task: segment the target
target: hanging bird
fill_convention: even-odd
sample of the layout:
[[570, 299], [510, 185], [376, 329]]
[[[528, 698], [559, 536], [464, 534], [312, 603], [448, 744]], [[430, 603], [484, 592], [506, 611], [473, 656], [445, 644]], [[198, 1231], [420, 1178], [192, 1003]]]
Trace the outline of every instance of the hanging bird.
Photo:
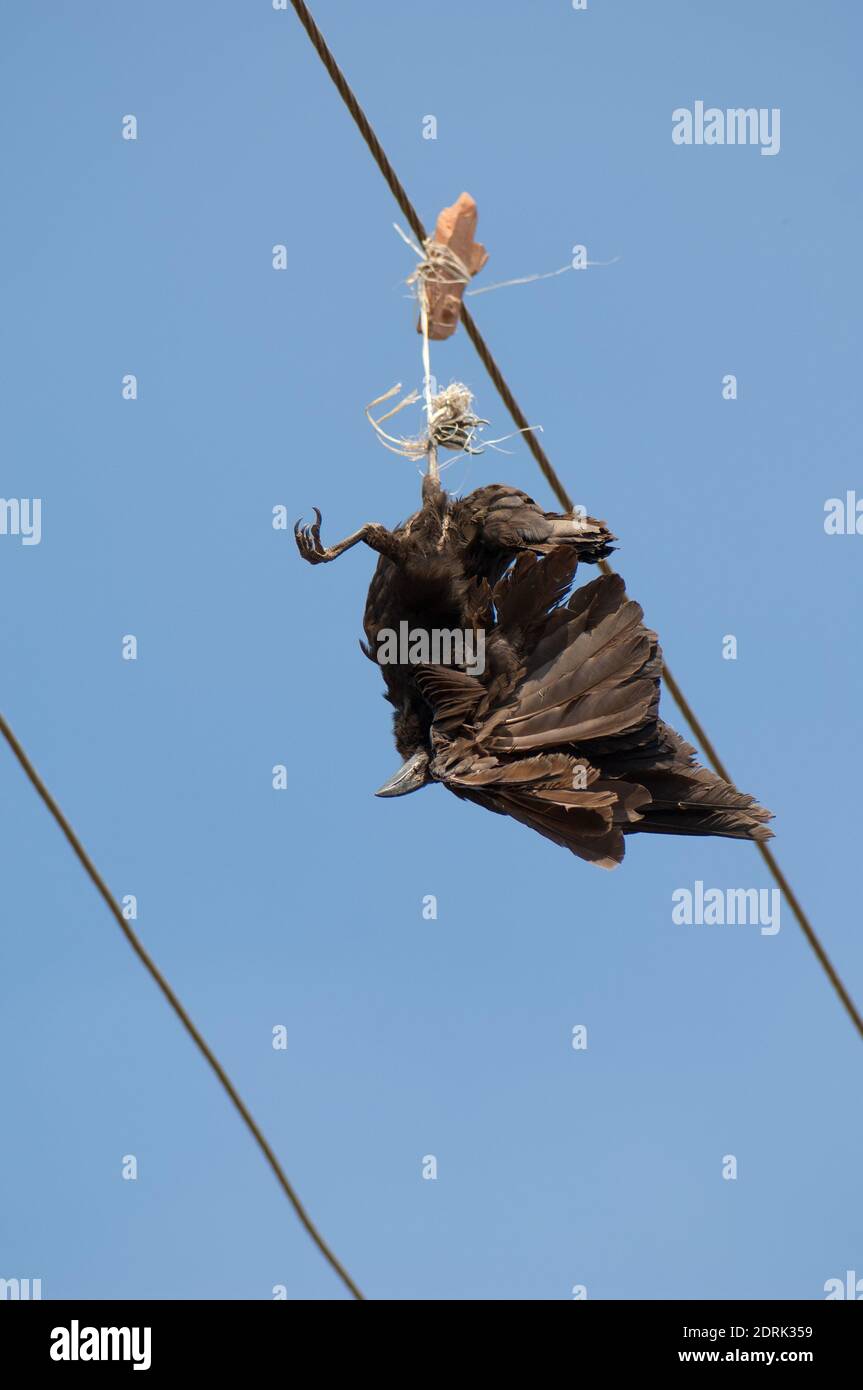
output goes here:
[[[390, 798], [438, 781], [460, 797], [517, 820], [600, 867], [614, 867], [623, 860], [625, 834], [643, 832], [767, 839], [770, 813], [695, 760], [694, 750], [658, 717], [661, 657], [656, 634], [644, 627], [642, 608], [626, 596], [623, 579], [609, 573], [571, 591], [579, 559], [594, 564], [610, 552], [613, 537], [603, 522], [587, 517], [546, 513], [524, 492], [502, 485], [482, 487], [461, 500], [451, 499], [434, 476], [424, 477], [422, 508], [393, 532], [372, 522], [329, 549], [320, 542], [320, 512], [312, 526], [294, 528], [300, 555], [311, 563], [326, 563], [362, 541], [381, 556], [367, 594], [364, 653], [379, 664], [394, 715], [395, 742], [404, 764], [376, 795]], [[460, 631], [484, 636], [483, 670], [425, 660], [380, 661], [380, 635], [406, 626], [419, 651], [432, 650], [435, 633]]]

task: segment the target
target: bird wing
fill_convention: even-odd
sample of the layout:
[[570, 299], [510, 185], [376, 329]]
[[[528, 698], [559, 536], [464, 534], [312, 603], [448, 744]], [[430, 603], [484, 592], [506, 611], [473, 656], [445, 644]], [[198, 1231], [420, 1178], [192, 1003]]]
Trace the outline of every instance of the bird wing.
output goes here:
[[661, 657], [656, 634], [644, 627], [642, 607], [628, 598], [620, 575], [602, 576], [577, 591], [564, 603], [566, 564], [557, 551], [546, 559], [523, 556], [494, 591], [499, 627], [523, 654], [521, 668], [491, 686], [449, 667], [420, 668], [416, 682], [433, 711], [431, 775], [458, 796], [515, 819], [600, 867], [614, 867], [624, 859], [624, 835], [637, 831], [766, 838], [769, 813], [716, 774], [696, 764], [694, 750], [658, 718]]
[[451, 506], [451, 522], [465, 544], [496, 552], [515, 553], [525, 549], [547, 554], [557, 544], [572, 546], [580, 559], [593, 563], [610, 552], [614, 538], [604, 522], [587, 516], [544, 512], [532, 498], [521, 490], [499, 484], [493, 484], [476, 490]]
[[495, 711], [493, 725], [486, 732], [491, 750], [523, 752], [633, 733], [657, 715], [660, 663], [656, 634], [643, 627], [643, 612], [639, 604], [626, 598], [623, 580], [617, 575], [603, 575], [575, 593], [572, 605], [560, 609], [530, 652], [523, 675], [506, 702]]

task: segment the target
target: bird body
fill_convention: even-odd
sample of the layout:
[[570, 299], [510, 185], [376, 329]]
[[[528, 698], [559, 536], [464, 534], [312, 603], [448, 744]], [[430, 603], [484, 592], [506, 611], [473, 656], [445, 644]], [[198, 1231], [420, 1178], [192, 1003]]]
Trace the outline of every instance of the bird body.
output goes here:
[[[593, 519], [543, 513], [532, 499], [518, 490], [498, 485], [481, 488], [462, 500], [452, 500], [434, 479], [423, 480], [423, 507], [394, 532], [395, 548], [382, 553], [369, 588], [364, 617], [366, 655], [377, 661], [374, 649], [380, 633], [407, 621], [411, 632], [432, 634], [444, 631], [482, 631], [489, 680], [516, 667], [506, 634], [494, 621], [492, 591], [518, 553], [548, 553], [560, 545], [575, 557], [597, 559], [608, 553], [612, 538], [604, 524]], [[398, 751], [407, 759], [422, 746], [431, 725], [431, 710], [417, 683], [417, 667], [398, 663], [381, 665], [389, 701], [396, 707], [395, 736]]]
[[[423, 507], [393, 532], [372, 523], [328, 551], [320, 541], [319, 524], [295, 531], [301, 555], [313, 564], [332, 559], [361, 540], [380, 553], [364, 613], [365, 654], [379, 665], [394, 714], [394, 739], [405, 764], [377, 794], [392, 797], [438, 781], [459, 797], [515, 819], [586, 860], [607, 868], [622, 862], [626, 834], [643, 832], [767, 839], [769, 813], [717, 775], [696, 764], [694, 750], [658, 717], [661, 659], [657, 636], [644, 626], [641, 607], [627, 597], [621, 576], [604, 573], [582, 588], [571, 589], [579, 560], [595, 563], [609, 552], [613, 538], [602, 521], [544, 512], [530, 497], [514, 488], [492, 484], [456, 501], [428, 475], [423, 482]], [[485, 661], [481, 673], [472, 674], [461, 664], [381, 660], [380, 635], [404, 624], [422, 637], [455, 630], [484, 634]]]

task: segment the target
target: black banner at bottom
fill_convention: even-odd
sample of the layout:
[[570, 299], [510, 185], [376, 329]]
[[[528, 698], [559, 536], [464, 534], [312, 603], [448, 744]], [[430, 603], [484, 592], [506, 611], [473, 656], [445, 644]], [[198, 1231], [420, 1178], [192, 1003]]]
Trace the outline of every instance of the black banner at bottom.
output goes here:
[[[358, 1335], [368, 1328], [370, 1363], [378, 1374], [390, 1364], [403, 1375], [428, 1374], [439, 1356], [442, 1372], [468, 1367], [474, 1358], [488, 1371], [499, 1357], [513, 1371], [520, 1350], [535, 1360], [538, 1347], [531, 1337], [534, 1316], [542, 1316], [542, 1361], [556, 1352], [555, 1332], [566, 1336], [564, 1348], [571, 1368], [660, 1370], [698, 1365], [802, 1365], [824, 1372], [855, 1363], [863, 1326], [860, 1310], [843, 1302], [672, 1302], [588, 1301], [568, 1303], [565, 1308], [533, 1303], [508, 1304], [506, 1328], [486, 1330], [484, 1320], [500, 1303], [436, 1303], [398, 1302], [398, 1332], [409, 1338], [415, 1316], [418, 1338], [410, 1355], [401, 1340], [383, 1342], [375, 1313], [348, 1313], [349, 1324], [328, 1304], [285, 1302], [164, 1302], [6, 1301], [0, 1304], [0, 1350], [4, 1371], [15, 1365], [23, 1373], [98, 1375], [100, 1367], [159, 1376], [184, 1371], [223, 1376], [262, 1362], [282, 1367], [286, 1375], [296, 1368], [296, 1357], [311, 1356], [320, 1370], [331, 1371], [343, 1356], [357, 1370]], [[328, 1335], [335, 1328], [350, 1329], [351, 1341], [319, 1340], [319, 1329]], [[458, 1351], [448, 1336], [450, 1329], [459, 1336]], [[521, 1308], [532, 1310], [519, 1329]], [[470, 1320], [459, 1326], [462, 1309]]]

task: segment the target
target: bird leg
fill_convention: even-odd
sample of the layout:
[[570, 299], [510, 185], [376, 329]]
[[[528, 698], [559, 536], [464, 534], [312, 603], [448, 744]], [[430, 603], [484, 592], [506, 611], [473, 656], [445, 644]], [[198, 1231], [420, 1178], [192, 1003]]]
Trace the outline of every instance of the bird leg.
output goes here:
[[320, 539], [321, 512], [315, 507], [316, 523], [303, 527], [298, 520], [293, 530], [300, 555], [311, 564], [327, 563], [362, 541], [377, 552], [395, 560], [399, 558], [400, 544], [398, 538], [379, 523], [368, 523], [340, 542], [325, 548]]

